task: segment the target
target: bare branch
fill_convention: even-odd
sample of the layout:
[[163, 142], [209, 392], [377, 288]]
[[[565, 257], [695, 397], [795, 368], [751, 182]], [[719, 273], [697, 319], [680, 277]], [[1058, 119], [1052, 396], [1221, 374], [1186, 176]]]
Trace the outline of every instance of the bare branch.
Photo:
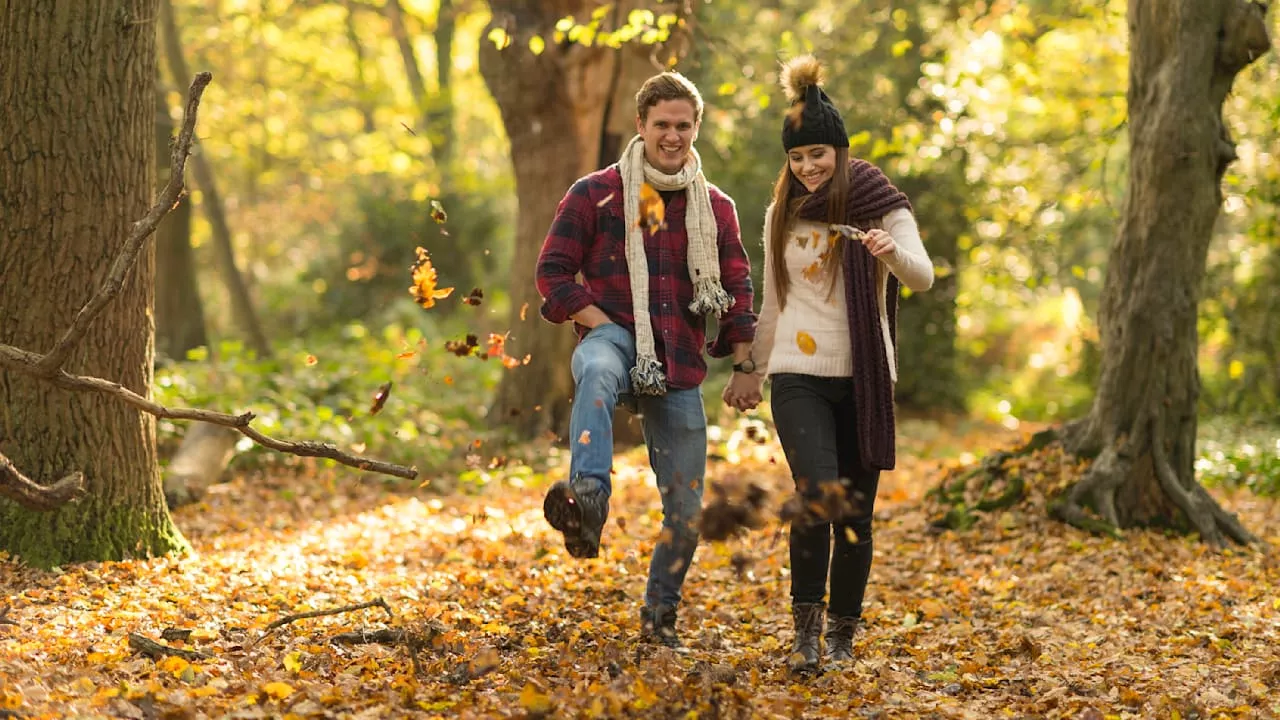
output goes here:
[[[352, 468], [415, 480], [418, 469], [347, 453], [329, 444], [306, 441], [288, 441], [276, 439], [263, 434], [249, 425], [255, 416], [251, 411], [236, 415], [200, 409], [169, 408], [154, 402], [115, 382], [96, 377], [73, 375], [57, 369], [54, 374], [41, 378], [59, 387], [70, 390], [99, 392], [119, 399], [145, 412], [164, 419], [199, 421], [235, 429], [264, 447], [293, 455], [329, 459]], [[39, 376], [38, 365], [43, 356], [11, 346], [0, 344], [0, 367]]]
[[[24, 476], [7, 457], [0, 453], [0, 495], [13, 501], [26, 509], [40, 511], [52, 510], [80, 497], [84, 494], [84, 476], [78, 472], [73, 472], [49, 486], [43, 486]], [[4, 623], [4, 617], [0, 614], [0, 623]]]
[[208, 71], [198, 73], [191, 84], [183, 124], [172, 150], [170, 175], [167, 183], [154, 204], [142, 219], [134, 223], [124, 248], [115, 260], [107, 280], [79, 311], [72, 324], [55, 345], [38, 363], [36, 370], [38, 375], [49, 375], [61, 368], [75, 347], [106, 306], [120, 292], [126, 276], [134, 267], [145, 241], [151, 237], [161, 220], [176, 205], [184, 189], [185, 167], [190, 151], [200, 98], [213, 77]]
[[[135, 223], [105, 282], [80, 310], [69, 328], [48, 353], [43, 355], [0, 343], [0, 367], [37, 377], [64, 389], [97, 392], [112, 396], [159, 418], [199, 421], [235, 429], [265, 447], [294, 455], [329, 459], [353, 468], [410, 479], [417, 478], [417, 469], [345, 453], [329, 444], [278, 440], [265, 435], [250, 426], [254, 416], [251, 412], [234, 415], [199, 409], [167, 408], [115, 382], [96, 377], [69, 374], [62, 369], [70, 354], [108, 304], [118, 295], [142, 248], [165, 215], [173, 209], [183, 193], [185, 164], [190, 154], [200, 98], [213, 77], [209, 72], [201, 72], [196, 75], [191, 85], [183, 123], [172, 149], [170, 176], [167, 183], [146, 215]], [[83, 474], [75, 472], [46, 487], [27, 479], [5, 456], [0, 455], [0, 494], [31, 510], [52, 510], [85, 493]]]

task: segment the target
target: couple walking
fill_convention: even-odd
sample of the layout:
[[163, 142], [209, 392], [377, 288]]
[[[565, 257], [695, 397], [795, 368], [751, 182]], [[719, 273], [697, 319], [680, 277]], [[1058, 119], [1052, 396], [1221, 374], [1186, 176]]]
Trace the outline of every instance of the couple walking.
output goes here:
[[[765, 220], [763, 302], [756, 315], [750, 271], [733, 200], [705, 179], [695, 146], [704, 103], [696, 87], [678, 73], [665, 72], [648, 79], [636, 94], [636, 134], [615, 164], [580, 179], [563, 196], [535, 270], [544, 319], [556, 324], [572, 320], [580, 340], [570, 362], [575, 383], [570, 432], [572, 447], [569, 477], [547, 491], [543, 512], [574, 558], [596, 557], [609, 513], [613, 410], [620, 401], [638, 411], [662, 503], [664, 532], [652, 555], [640, 622], [643, 639], [679, 647], [677, 616], [682, 587], [696, 549], [706, 461], [706, 421], [701, 386], [707, 371], [703, 350], [714, 358], [733, 357], [733, 373], [722, 399], [742, 411], [761, 403], [765, 378], [770, 380], [773, 417], [797, 490], [807, 498], [845, 497], [843, 512], [793, 521], [790, 534], [791, 592], [796, 637], [789, 664], [798, 672], [819, 667], [825, 619], [826, 656], [833, 661], [850, 661], [872, 559], [872, 511], [880, 471], [895, 467], [893, 390], [896, 379], [896, 313], [900, 282], [917, 292], [930, 288], [934, 274], [907, 199], [873, 164], [851, 157], [842, 116], [822, 89], [822, 67], [811, 55], [786, 62], [780, 78], [791, 105], [782, 120], [783, 163]], [[665, 206], [664, 223], [649, 223], [640, 190], [646, 184], [659, 193]], [[708, 315], [718, 318], [716, 337], [707, 343], [704, 324]]]

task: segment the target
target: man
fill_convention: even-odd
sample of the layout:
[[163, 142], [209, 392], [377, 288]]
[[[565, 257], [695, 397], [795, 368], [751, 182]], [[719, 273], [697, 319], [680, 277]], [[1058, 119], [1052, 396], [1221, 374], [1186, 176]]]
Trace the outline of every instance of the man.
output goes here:
[[[612, 412], [620, 401], [641, 415], [644, 436], [662, 500], [663, 530], [651, 560], [641, 624], [642, 638], [674, 647], [681, 645], [675, 625], [682, 584], [696, 549], [706, 458], [706, 421], [701, 388], [707, 369], [702, 354], [704, 342], [711, 357], [734, 356], [735, 373], [725, 398], [752, 393], [749, 355], [755, 324], [749, 261], [742, 244], [734, 201], [703, 178], [700, 157], [694, 148], [703, 112], [703, 101], [696, 87], [679, 73], [666, 72], [648, 79], [636, 94], [636, 133], [617, 163], [578, 180], [562, 200], [539, 257], [536, 275], [544, 319], [556, 324], [573, 319], [579, 339], [571, 364], [575, 387], [570, 423], [571, 461], [569, 480], [554, 484], [544, 499], [544, 513], [550, 525], [563, 534], [567, 551], [576, 558], [596, 557], [609, 510], [613, 448]], [[705, 344], [705, 316], [719, 317], [718, 337]], [[665, 208], [655, 206], [652, 191], [656, 189]]]

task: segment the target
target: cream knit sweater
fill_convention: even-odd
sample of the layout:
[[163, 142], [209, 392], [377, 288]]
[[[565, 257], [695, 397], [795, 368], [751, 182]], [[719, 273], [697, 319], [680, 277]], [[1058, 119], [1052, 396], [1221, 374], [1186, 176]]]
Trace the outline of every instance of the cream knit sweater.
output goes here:
[[[773, 206], [766, 213], [763, 300], [751, 353], [759, 374], [795, 373], [829, 377], [851, 377], [855, 360], [852, 355], [845, 300], [843, 271], [838, 268], [833, 288], [818, 269], [830, 245], [827, 225], [799, 219], [790, 230], [784, 258], [790, 278], [790, 285], [785, 309], [780, 311], [776, 288], [772, 283], [774, 258], [767, 237]], [[903, 208], [889, 212], [882, 220], [883, 227], [893, 237], [897, 247], [894, 253], [882, 257], [878, 277], [880, 306], [879, 321], [892, 379], [897, 380], [895, 349], [890, 335], [885, 297], [889, 272], [914, 292], [926, 292], [933, 284], [934, 268], [920, 237], [918, 227], [910, 210]]]

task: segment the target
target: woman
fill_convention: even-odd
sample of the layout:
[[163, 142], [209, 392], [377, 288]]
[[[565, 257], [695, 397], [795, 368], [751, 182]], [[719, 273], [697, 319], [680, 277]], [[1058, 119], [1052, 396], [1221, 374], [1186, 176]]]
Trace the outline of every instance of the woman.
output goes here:
[[[791, 590], [795, 640], [789, 663], [793, 671], [804, 672], [818, 669], [824, 614], [826, 618], [826, 657], [835, 663], [853, 660], [852, 639], [859, 624], [872, 558], [872, 513], [880, 471], [894, 468], [894, 384], [897, 378], [896, 314], [900, 283], [919, 293], [932, 287], [933, 267], [920, 238], [908, 199], [871, 163], [849, 157], [849, 144], [842, 117], [820, 86], [822, 67], [812, 56], [802, 56], [784, 64], [781, 81], [792, 105], [783, 122], [782, 141], [788, 159], [781, 171], [766, 218], [764, 297], [751, 359], [755, 361], [756, 394], [767, 374], [772, 384], [771, 404], [777, 432], [805, 509], [792, 523], [790, 536]], [[746, 392], [725, 399], [743, 409], [751, 404]], [[829, 609], [823, 605], [830, 570]]]

